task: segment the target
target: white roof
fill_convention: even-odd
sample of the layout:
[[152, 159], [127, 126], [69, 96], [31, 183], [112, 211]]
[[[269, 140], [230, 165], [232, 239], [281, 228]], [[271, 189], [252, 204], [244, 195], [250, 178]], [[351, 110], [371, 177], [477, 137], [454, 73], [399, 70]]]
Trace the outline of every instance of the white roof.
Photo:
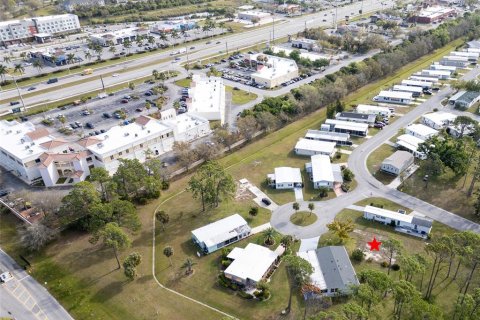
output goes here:
[[42, 16], [31, 18], [38, 21], [48, 21], [54, 19], [70, 18], [74, 18], [78, 16], [74, 14], [59, 14], [61, 15], [56, 15]]
[[298, 256], [304, 259], [310, 263], [313, 268], [313, 272], [310, 276], [311, 283], [315, 286], [322, 290], [327, 289], [327, 287], [325, 279], [315, 250], [310, 250], [308, 251], [302, 251], [297, 253], [297, 257]]
[[456, 71], [457, 67], [455, 66], [445, 66], [438, 63], [435, 63], [430, 66], [430, 69], [435, 70], [445, 70], [452, 71], [452, 72]]
[[457, 56], [447, 55], [449, 56], [445, 56], [444, 55], [443, 60], [458, 61], [464, 62], [468, 62], [468, 57], [461, 56]]
[[476, 52], [472, 52], [458, 51], [454, 51], [449, 54], [455, 56], [471, 57], [479, 59], [480, 53]]
[[252, 77], [256, 77], [264, 79], [272, 80], [284, 75], [299, 70], [296, 63], [293, 59], [284, 58], [268, 55], [261, 53], [253, 54], [248, 57], [252, 60], [256, 60], [259, 55], [267, 57], [267, 61], [265, 65], [258, 67], [256, 72], [252, 74]]
[[445, 122], [453, 122], [457, 117], [457, 116], [451, 113], [441, 111], [437, 111], [439, 112], [436, 112], [425, 114], [422, 117], [436, 124], [441, 126], [445, 124]]
[[397, 212], [367, 205], [366, 207], [365, 205], [364, 212], [365, 212], [379, 216], [385, 217], [387, 218], [396, 220], [408, 223], [412, 223], [413, 216], [411, 215], [402, 214]]
[[408, 134], [404, 134], [398, 137], [397, 138], [397, 144], [404, 147], [409, 150], [413, 151], [417, 151], [418, 149], [418, 145], [424, 142], [426, 142], [425, 141], [417, 137]]
[[128, 36], [129, 37], [134, 36], [136, 35], [139, 28], [135, 27], [131, 27], [129, 28], [125, 28], [111, 31], [103, 33], [98, 33], [92, 34], [89, 36], [96, 38], [102, 38], [106, 36], [117, 37], [124, 37]]
[[412, 86], [425, 87], [431, 87], [433, 86], [433, 82], [428, 82], [416, 80], [402, 80], [401, 84], [404, 85]]
[[326, 181], [333, 182], [335, 181], [331, 162], [329, 157], [325, 155], [313, 155], [311, 159], [312, 179], [314, 183], [320, 181]]
[[127, 146], [133, 146], [152, 139], [164, 133], [171, 132], [171, 128], [157, 120], [152, 118], [150, 121], [143, 126], [135, 122], [124, 126], [114, 126], [106, 132], [97, 136], [103, 142], [87, 146], [88, 149], [99, 155], [107, 155], [119, 149], [122, 149]]
[[378, 96], [391, 98], [400, 99], [412, 99], [412, 94], [408, 92], [394, 91], [390, 91], [382, 90], [378, 95]]
[[389, 113], [391, 112], [389, 108], [388, 107], [376, 106], [372, 105], [358, 104], [356, 108], [357, 112], [362, 113], [371, 113], [382, 112]]
[[266, 17], [271, 15], [270, 13], [259, 11], [252, 10], [248, 10], [246, 11], [242, 11], [238, 13], [241, 14], [254, 16], [261, 17]]
[[314, 140], [301, 138], [297, 143], [295, 146], [295, 149], [299, 149], [312, 151], [331, 154], [335, 149], [336, 143], [334, 142], [330, 142]]
[[452, 72], [448, 70], [437, 70], [425, 69], [420, 72], [423, 74], [433, 75], [444, 76], [450, 76]]
[[218, 77], [208, 77], [200, 75], [193, 75], [191, 86], [189, 90], [189, 99], [187, 100], [188, 112], [197, 113], [201, 115], [203, 113], [219, 113], [219, 120], [222, 120], [225, 113], [225, 86], [222, 78]]
[[51, 136], [46, 136], [36, 139], [33, 142], [26, 134], [36, 130], [34, 125], [30, 122], [26, 122], [8, 121], [4, 120], [0, 122], [0, 149], [5, 150], [6, 152], [23, 161], [28, 160], [35, 159], [44, 152], [46, 151], [40, 144], [53, 140]]
[[[428, 83], [428, 85], [433, 84], [438, 82], [438, 79], [430, 77], [415, 75], [413, 75], [408, 78], [411, 80], [419, 81]], [[425, 86], [427, 86], [427, 84], [422, 85]]]
[[192, 114], [186, 113], [175, 115], [175, 116], [171, 118], [162, 120], [165, 124], [169, 124], [176, 128], [178, 134], [183, 133], [188, 131], [195, 127], [200, 126], [206, 123], [209, 123], [209, 121], [203, 117]]
[[203, 242], [208, 247], [219, 243], [232, 238], [238, 234], [238, 229], [248, 225], [244, 218], [243, 218], [238, 214], [235, 214], [209, 224], [200, 228], [196, 229], [191, 232], [197, 239], [199, 242]]
[[340, 133], [331, 131], [327, 131], [315, 130], [309, 129], [306, 134], [305, 137], [310, 139], [319, 139], [317, 140], [323, 139], [327, 140], [330, 139], [334, 141], [348, 141], [350, 137], [351, 136], [347, 133]]
[[332, 119], [326, 119], [325, 123], [331, 125], [335, 125], [335, 127], [349, 130], [362, 131], [367, 131], [369, 127], [370, 126], [366, 123], [360, 123], [349, 121], [340, 120]]
[[260, 281], [264, 275], [272, 265], [278, 257], [278, 254], [265, 247], [253, 243], [249, 243], [242, 251], [236, 250], [234, 260], [224, 272], [229, 275], [239, 278], [246, 282], [247, 278], [256, 282]]
[[411, 92], [422, 93], [422, 89], [423, 90], [421, 87], [404, 85], [394, 85], [393, 88], [394, 91]]
[[285, 167], [279, 167], [275, 168], [275, 181], [277, 184], [282, 183], [301, 183], [302, 181], [301, 172], [299, 168]]
[[438, 131], [434, 129], [423, 124], [412, 124], [406, 127], [406, 128], [408, 132], [410, 132], [423, 136], [427, 137], [438, 134]]

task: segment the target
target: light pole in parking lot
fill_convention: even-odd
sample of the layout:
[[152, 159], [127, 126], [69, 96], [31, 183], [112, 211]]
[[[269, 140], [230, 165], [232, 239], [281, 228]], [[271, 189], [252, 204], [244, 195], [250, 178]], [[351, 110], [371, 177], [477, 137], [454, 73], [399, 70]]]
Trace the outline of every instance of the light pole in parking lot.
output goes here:
[[9, 74], [5, 74], [8, 76], [12, 77], [13, 80], [19, 97], [20, 98], [24, 113], [26, 110], [26, 109], [24, 101], [21, 93], [16, 80], [14, 75], [12, 74], [13, 75]]

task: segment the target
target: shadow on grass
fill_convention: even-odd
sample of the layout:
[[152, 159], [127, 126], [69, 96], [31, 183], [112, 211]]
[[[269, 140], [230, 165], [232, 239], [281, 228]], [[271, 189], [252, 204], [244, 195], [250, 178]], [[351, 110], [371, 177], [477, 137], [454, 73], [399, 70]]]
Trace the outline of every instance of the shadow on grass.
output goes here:
[[126, 283], [126, 281], [117, 281], [109, 284], [104, 287], [95, 293], [92, 299], [94, 302], [103, 303], [109, 300], [118, 294], [122, 292], [123, 288], [123, 287]]

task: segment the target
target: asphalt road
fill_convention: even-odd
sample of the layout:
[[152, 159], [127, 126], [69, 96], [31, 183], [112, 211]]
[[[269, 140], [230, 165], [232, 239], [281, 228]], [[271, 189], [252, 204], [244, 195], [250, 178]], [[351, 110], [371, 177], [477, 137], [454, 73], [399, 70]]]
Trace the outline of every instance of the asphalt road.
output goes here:
[[[148, 63], [148, 67], [144, 67], [124, 72], [118, 77], [106, 77], [104, 80], [106, 87], [130, 80], [150, 75], [153, 69], [164, 70], [180, 67], [179, 63], [186, 60], [186, 55], [182, 55], [182, 61], [175, 63], [169, 62], [156, 62], [164, 58], [170, 57], [170, 52], [178, 50], [178, 47], [169, 51], [149, 56], [117, 65], [111, 67], [82, 78], [85, 82], [62, 90], [62, 85], [78, 80], [80, 76], [60, 80], [58, 83], [49, 85], [50, 92], [38, 94], [32, 97], [24, 98], [25, 104], [31, 106], [41, 103], [45, 103], [67, 98], [76, 95], [92, 91], [101, 88], [98, 80], [100, 73], [119, 72], [128, 67], [133, 67]], [[195, 61], [225, 51], [227, 46], [231, 51], [258, 43], [269, 41], [272, 32], [275, 39], [292, 34], [307, 27], [331, 26], [331, 10], [326, 10], [317, 13], [283, 21], [274, 25], [237, 34], [230, 35], [214, 40], [211, 44], [201, 43], [195, 45], [196, 49], [188, 55], [189, 61]], [[363, 5], [364, 13], [373, 12], [392, 5], [395, 2], [391, 0], [382, 2], [375, 0], [364, 0]], [[347, 6], [338, 8], [338, 16], [341, 20], [347, 15], [352, 16], [352, 12], [358, 14], [358, 10], [362, 7], [362, 3], [358, 2]], [[1, 93], [1, 99], [16, 97], [16, 90], [9, 90]], [[10, 109], [10, 105], [2, 104], [0, 108], [0, 113]], [[39, 84], [37, 90], [47, 85]], [[327, 17], [327, 22], [321, 21]], [[215, 43], [220, 40], [220, 44]]]
[[[291, 223], [289, 217], [294, 213], [291, 202], [274, 211], [270, 222], [273, 227], [284, 234], [290, 234], [300, 238], [309, 238], [321, 235], [327, 231], [326, 224], [332, 221], [336, 215], [345, 208], [363, 199], [371, 197], [378, 197], [385, 198], [408, 208], [419, 212], [435, 220], [458, 230], [470, 230], [480, 233], [480, 225], [422, 200], [386, 186], [374, 178], [368, 170], [366, 164], [368, 155], [397, 133], [399, 129], [403, 128], [423, 114], [441, 106], [440, 102], [445, 98], [451, 95], [454, 90], [449, 87], [445, 87], [432, 97], [386, 127], [354, 149], [348, 160], [348, 166], [353, 172], [358, 185], [355, 190], [339, 197], [329, 200], [316, 202], [317, 221], [313, 224], [306, 227], [299, 227]], [[480, 69], [476, 68], [463, 75], [462, 80], [474, 79], [480, 73]], [[306, 201], [300, 204], [306, 207]]]
[[66, 310], [50, 295], [48, 291], [33, 278], [10, 257], [0, 248], [0, 270], [11, 272], [15, 279], [1, 285], [0, 288], [0, 317], [10, 317], [19, 320], [33, 320], [37, 319], [46, 320], [73, 320]]

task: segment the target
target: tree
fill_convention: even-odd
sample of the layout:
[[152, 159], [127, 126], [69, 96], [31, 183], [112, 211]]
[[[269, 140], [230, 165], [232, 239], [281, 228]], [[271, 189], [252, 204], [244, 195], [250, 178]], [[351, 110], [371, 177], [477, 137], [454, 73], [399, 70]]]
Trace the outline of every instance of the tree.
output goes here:
[[362, 307], [361, 306], [354, 302], [349, 302], [342, 307], [342, 313], [344, 314], [345, 318], [345, 319], [352, 320], [360, 320], [367, 319], [368, 317], [368, 312]]
[[343, 179], [348, 182], [350, 182], [354, 179], [355, 175], [354, 174], [350, 169], [346, 168], [342, 171], [342, 173]]
[[259, 211], [259, 208], [256, 206], [252, 207], [251, 207], [249, 211], [249, 215], [251, 215], [253, 217], [257, 216]]
[[118, 185], [117, 191], [120, 196], [125, 199], [130, 199], [132, 195], [136, 198], [142, 196], [155, 197], [155, 195], [159, 196], [161, 187], [161, 182], [149, 175], [143, 164], [142, 165], [138, 159], [119, 159], [120, 164], [116, 172], [111, 179]]
[[21, 246], [29, 251], [38, 251], [44, 247], [49, 242], [55, 238], [55, 233], [53, 230], [38, 222], [37, 222], [21, 228], [18, 230], [20, 238], [20, 242]]
[[14, 67], [14, 72], [17, 73], [17, 72], [20, 73], [21, 76], [25, 71], [25, 69], [22, 64], [15, 64]]
[[467, 116], [458, 116], [455, 120], [453, 124], [457, 127], [460, 131], [458, 138], [460, 138], [461, 139], [464, 135], [466, 129], [470, 127], [472, 128], [479, 125], [478, 124], [477, 121]]
[[84, 53], [86, 54], [84, 55], [87, 60], [90, 61], [92, 57], [92, 54], [88, 51]]
[[170, 246], [166, 246], [163, 251], [163, 253], [169, 260], [171, 268], [172, 266], [173, 268], [173, 264], [171, 258], [173, 256], [174, 252], [173, 248]]
[[310, 276], [313, 272], [313, 268], [310, 263], [306, 260], [298, 256], [294, 255], [288, 255], [284, 258], [284, 262], [286, 265], [287, 272], [289, 276], [290, 282], [290, 291], [288, 305], [286, 309], [288, 313], [291, 309], [291, 301], [294, 289], [302, 286], [303, 285], [308, 284], [310, 280]]
[[136, 252], [133, 252], [125, 259], [123, 263], [124, 271], [125, 276], [130, 280], [134, 280], [137, 275], [136, 268], [141, 262], [142, 258], [140, 254]]
[[293, 236], [289, 235], [285, 235], [281, 238], [280, 243], [286, 248], [284, 249], [288, 249], [289, 247], [293, 242], [294, 241]]
[[273, 245], [275, 242], [275, 237], [277, 234], [277, 232], [271, 227], [268, 228], [262, 232], [262, 236], [265, 244], [269, 246]]
[[185, 262], [183, 263], [182, 268], [183, 268], [187, 271], [185, 271], [186, 275], [189, 275], [193, 273], [193, 269], [192, 267], [196, 264], [192, 259], [188, 258], [187, 258]]
[[194, 150], [197, 159], [212, 160], [216, 158], [220, 152], [219, 147], [219, 145], [212, 143], [206, 144], [208, 143], [201, 143], [196, 146]]
[[108, 201], [109, 200], [106, 193], [105, 187], [105, 183], [111, 180], [109, 173], [105, 168], [101, 167], [96, 167], [91, 169], [90, 170], [90, 180], [93, 181], [98, 182], [100, 185], [103, 199], [107, 200]]
[[237, 141], [237, 135], [234, 134], [228, 130], [228, 126], [224, 125], [226, 126], [219, 127], [214, 130], [214, 140], [219, 144], [221, 144], [228, 148], [230, 152], [231, 151], [231, 147], [234, 142]]
[[38, 73], [40, 73], [44, 66], [43, 62], [40, 60], [37, 59], [33, 61], [32, 66], [37, 69]]
[[319, 197], [323, 198], [328, 196], [329, 188], [324, 186], [320, 186], [317, 190], [318, 194], [319, 192]]
[[131, 246], [131, 241], [126, 233], [119, 227], [117, 223], [113, 222], [109, 222], [111, 223], [106, 224], [104, 228], [97, 234], [92, 237], [91, 241], [94, 245], [100, 239], [102, 239], [103, 245], [112, 249], [114, 253], [118, 265], [118, 269], [122, 268], [121, 267], [120, 262], [118, 256], [118, 251], [127, 248]]
[[343, 221], [335, 219], [334, 221], [328, 224], [327, 223], [327, 228], [331, 231], [335, 233], [342, 243], [343, 243], [350, 238], [350, 237], [349, 233], [353, 232], [354, 228], [354, 224], [353, 223], [350, 219]]
[[127, 51], [127, 54], [131, 53], [130, 52], [130, 48], [132, 47], [132, 43], [129, 39], [125, 39], [122, 44], [123, 44], [124, 49], [128, 50]]
[[297, 213], [300, 208], [300, 206], [298, 202], [294, 202], [292, 205], [292, 207], [295, 211]]
[[415, 288], [413, 284], [404, 280], [401, 280], [393, 283], [394, 308], [394, 313], [397, 317], [397, 319], [401, 319], [401, 315], [404, 304], [407, 304], [413, 300], [419, 298], [420, 294]]
[[434, 287], [436, 279], [443, 263], [445, 262], [448, 257], [448, 248], [446, 248], [444, 239], [443, 238], [448, 236], [444, 236], [438, 239], [435, 239], [430, 243], [426, 245], [425, 249], [427, 253], [434, 256], [434, 261], [432, 267], [432, 269], [427, 287], [427, 290], [425, 294], [425, 299], [429, 299], [431, 297], [432, 291]]
[[135, 87], [136, 87], [134, 82], [129, 82], [128, 85], [129, 89], [133, 91], [134, 89], [135, 91]]
[[436, 153], [430, 153], [427, 159], [424, 164], [425, 167], [427, 172], [428, 172], [429, 176], [437, 177], [441, 175], [444, 171], [444, 165], [440, 158], [440, 156]]
[[242, 117], [237, 120], [237, 127], [238, 131], [242, 137], [243, 137], [247, 140], [252, 140], [253, 136], [257, 130], [257, 122], [254, 116], [248, 115], [249, 116]]
[[161, 210], [157, 212], [156, 211], [155, 216], [156, 220], [160, 222], [162, 226], [162, 228], [165, 232], [165, 225], [170, 221], [170, 217], [169, 216], [165, 211]]
[[67, 224], [89, 215], [92, 214], [92, 209], [95, 205], [100, 204], [101, 200], [99, 194], [96, 189], [92, 183], [86, 181], [82, 181], [74, 185], [72, 189], [62, 200], [62, 205], [60, 209], [61, 215], [61, 219], [64, 224]]
[[173, 147], [173, 151], [178, 162], [180, 166], [186, 168], [188, 171], [190, 164], [192, 164], [196, 159], [195, 152], [190, 148], [190, 144], [187, 142], [174, 142]]
[[402, 253], [402, 254], [398, 256], [398, 260], [402, 268], [402, 272], [404, 273], [405, 279], [403, 280], [407, 281], [412, 282], [413, 276], [420, 273], [423, 273], [424, 269], [424, 267], [422, 271], [422, 266], [421, 264], [416, 257], [416, 256], [405, 254], [407, 253]]
[[386, 239], [388, 240], [383, 241], [382, 246], [384, 250], [387, 254], [389, 261], [387, 274], [390, 274], [391, 267], [393, 258], [394, 256], [399, 254], [403, 249], [403, 247], [402, 243], [398, 240], [393, 238]]
[[265, 130], [265, 132], [269, 132], [276, 129], [280, 124], [280, 122], [278, 118], [269, 112], [264, 112], [257, 113], [255, 116], [257, 122], [260, 127], [260, 129]]
[[310, 216], [312, 214], [314, 209], [315, 209], [315, 204], [311, 202], [308, 204], [308, 208], [310, 212]]
[[115, 46], [110, 46], [109, 48], [109, 52], [113, 54], [114, 55], [115, 54], [117, 50]]
[[0, 80], [1, 78], [4, 82], [5, 81], [5, 77], [8, 72], [7, 66], [0, 64]]
[[392, 279], [388, 275], [383, 272], [375, 270], [363, 270], [358, 274], [358, 278], [361, 283], [365, 283], [372, 287], [375, 294], [380, 299], [386, 296], [388, 291], [392, 288]]
[[68, 53], [67, 56], [66, 61], [67, 59], [67, 64], [72, 64], [75, 60], [75, 54], [71, 53]]

